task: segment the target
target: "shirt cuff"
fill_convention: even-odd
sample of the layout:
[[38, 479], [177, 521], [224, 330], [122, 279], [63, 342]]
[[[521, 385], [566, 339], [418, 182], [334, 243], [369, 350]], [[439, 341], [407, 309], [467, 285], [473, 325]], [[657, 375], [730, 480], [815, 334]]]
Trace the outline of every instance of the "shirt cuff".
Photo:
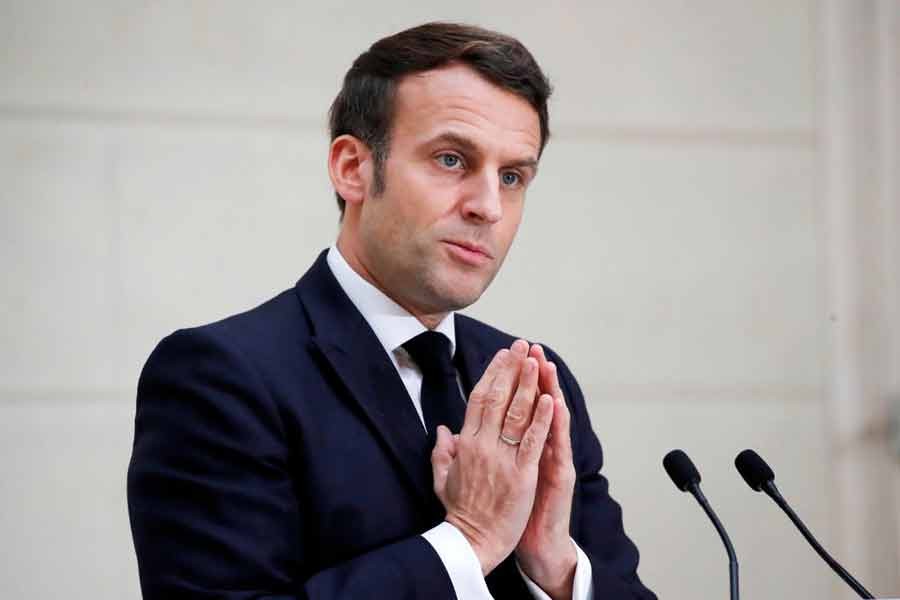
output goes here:
[[[573, 539], [572, 541], [577, 553], [577, 561], [576, 570], [574, 575], [572, 600], [593, 600], [592, 577], [592, 569], [590, 561], [586, 555]], [[553, 600], [527, 576], [516, 561], [517, 568], [532, 596], [537, 600]]]
[[480, 561], [465, 536], [453, 525], [447, 522], [443, 522], [421, 535], [434, 548], [448, 573], [457, 598], [461, 598], [477, 600], [493, 600], [482, 573]]

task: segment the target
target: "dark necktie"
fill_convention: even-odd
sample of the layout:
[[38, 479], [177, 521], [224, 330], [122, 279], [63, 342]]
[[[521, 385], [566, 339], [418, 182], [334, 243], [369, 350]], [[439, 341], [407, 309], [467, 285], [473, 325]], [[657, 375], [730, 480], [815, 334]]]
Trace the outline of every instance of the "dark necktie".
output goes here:
[[406, 342], [403, 346], [422, 371], [423, 377], [421, 393], [421, 403], [424, 421], [429, 437], [435, 438], [437, 425], [442, 424], [446, 426], [454, 433], [459, 433], [463, 423], [465, 411], [465, 405], [458, 386], [455, 370], [450, 353], [450, 341], [445, 335], [432, 331], [426, 331]]

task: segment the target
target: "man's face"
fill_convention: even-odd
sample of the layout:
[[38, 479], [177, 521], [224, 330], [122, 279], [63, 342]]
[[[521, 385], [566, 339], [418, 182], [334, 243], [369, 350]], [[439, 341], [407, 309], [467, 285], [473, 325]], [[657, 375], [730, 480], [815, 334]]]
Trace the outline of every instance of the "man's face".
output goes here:
[[468, 306], [480, 297], [498, 271], [510, 247], [521, 220], [526, 188], [536, 173], [541, 138], [538, 114], [526, 100], [489, 82], [467, 66], [456, 64], [402, 78], [397, 88], [389, 154], [385, 167], [385, 190], [378, 196], [367, 195], [361, 205], [356, 245], [361, 265], [376, 285], [416, 316], [443, 313]]

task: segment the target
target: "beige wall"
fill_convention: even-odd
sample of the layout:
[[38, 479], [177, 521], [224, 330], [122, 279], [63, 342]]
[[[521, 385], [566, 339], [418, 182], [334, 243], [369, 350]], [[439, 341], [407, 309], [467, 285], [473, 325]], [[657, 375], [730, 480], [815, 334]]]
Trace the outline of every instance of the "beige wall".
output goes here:
[[[900, 584], [889, 565], [865, 570], [865, 555], [846, 540], [848, 503], [834, 501], [833, 486], [849, 483], [832, 473], [836, 344], [831, 328], [835, 256], [848, 252], [831, 242], [827, 207], [852, 205], [854, 195], [831, 196], [822, 146], [830, 137], [823, 63], [830, 42], [821, 25], [841, 2], [708, 0], [685, 3], [625, 0], [526, 5], [516, 2], [249, 3], [245, 2], [57, 3], [19, 0], [0, 3], [0, 267], [7, 277], [0, 298], [4, 321], [0, 360], [0, 590], [11, 597], [138, 598], [139, 592], [125, 505], [124, 478], [130, 450], [135, 380], [153, 344], [174, 328], [212, 320], [251, 306], [292, 284], [335, 235], [337, 216], [325, 172], [325, 112], [351, 59], [379, 36], [428, 19], [466, 20], [516, 34], [532, 49], [557, 86], [550, 117], [554, 135], [529, 198], [523, 229], [501, 277], [470, 312], [512, 332], [546, 342], [567, 357], [589, 398], [596, 429], [605, 446], [612, 492], [624, 505], [626, 526], [642, 551], [641, 577], [664, 598], [718, 598], [727, 592], [726, 561], [718, 539], [693, 500], [675, 490], [660, 467], [661, 456], [675, 446], [688, 450], [703, 473], [706, 493], [731, 531], [742, 565], [742, 587], [747, 598], [840, 598], [831, 576], [771, 503], [747, 489], [730, 464], [738, 450], [754, 446], [774, 464], [784, 493], [824, 541], [879, 592], [900, 594]], [[896, 558], [896, 535], [865, 547]], [[896, 327], [897, 313], [887, 311], [878, 318]]]

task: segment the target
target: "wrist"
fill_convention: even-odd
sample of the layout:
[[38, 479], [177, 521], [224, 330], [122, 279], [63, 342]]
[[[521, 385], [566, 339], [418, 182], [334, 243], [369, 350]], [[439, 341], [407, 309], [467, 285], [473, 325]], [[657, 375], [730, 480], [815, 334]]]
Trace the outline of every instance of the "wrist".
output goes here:
[[546, 546], [540, 555], [528, 556], [517, 552], [516, 557], [522, 571], [542, 590], [554, 600], [568, 600], [572, 597], [575, 574], [578, 562], [578, 553], [571, 539], [567, 539], [565, 544], [561, 544], [559, 549], [552, 549]]
[[510, 552], [504, 553], [497, 543], [463, 518], [459, 516], [448, 513], [444, 521], [456, 528], [468, 542], [480, 563], [482, 574], [486, 576], [495, 569]]

